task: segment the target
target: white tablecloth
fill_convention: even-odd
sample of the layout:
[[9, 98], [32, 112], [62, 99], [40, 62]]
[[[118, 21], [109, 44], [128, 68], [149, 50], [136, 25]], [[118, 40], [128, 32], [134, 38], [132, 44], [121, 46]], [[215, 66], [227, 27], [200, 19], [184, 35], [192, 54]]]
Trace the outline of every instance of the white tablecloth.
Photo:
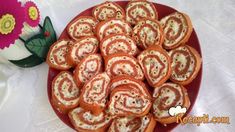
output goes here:
[[[206, 132], [219, 131], [233, 131], [235, 119], [235, 50], [235, 13], [235, 0], [159, 0], [154, 2], [156, 2], [170, 6], [188, 14], [191, 18], [195, 29], [198, 35], [201, 45], [203, 56], [203, 75], [201, 87], [197, 101], [190, 114], [196, 116], [201, 116], [204, 114], [209, 114], [209, 116], [230, 116], [230, 125], [220, 124], [204, 124], [197, 126], [193, 124], [180, 125], [173, 131], [198, 131]], [[0, 132], [53, 132], [62, 131], [67, 132], [74, 131], [62, 123], [53, 112], [47, 98], [47, 81], [48, 67], [45, 63], [34, 68], [24, 69], [11, 65], [12, 66], [0, 64], [0, 95], [5, 94], [4, 102], [0, 106]], [[49, 15], [58, 34], [59, 35], [66, 25], [72, 18], [85, 9], [103, 1], [104, 0], [95, 0], [91, 1], [83, 0], [35, 0], [41, 11], [42, 17]]]

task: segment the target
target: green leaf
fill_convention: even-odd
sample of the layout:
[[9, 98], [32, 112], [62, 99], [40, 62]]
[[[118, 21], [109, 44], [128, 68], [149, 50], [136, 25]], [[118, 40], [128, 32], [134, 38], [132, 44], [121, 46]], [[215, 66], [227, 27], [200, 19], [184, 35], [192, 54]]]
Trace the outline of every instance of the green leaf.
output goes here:
[[40, 64], [44, 61], [38, 57], [34, 55], [32, 55], [30, 56], [20, 60], [9, 60], [9, 61], [17, 66], [24, 68], [27, 68], [35, 66]]
[[44, 60], [46, 59], [47, 53], [49, 49], [49, 45], [46, 42], [44, 35], [40, 34], [39, 34], [37, 35], [36, 35], [26, 41], [25, 44], [26, 48], [33, 54], [43, 59]]
[[43, 34], [45, 37], [45, 39], [48, 45], [50, 46], [51, 45], [55, 42], [56, 42], [57, 38], [56, 33], [54, 29], [51, 21], [49, 17], [47, 16], [44, 21], [43, 26]]
[[19, 60], [9, 60], [9, 61], [18, 66], [23, 68], [32, 67], [42, 63], [45, 60], [50, 47], [53, 43], [57, 41], [57, 39], [56, 34], [50, 19], [49, 17], [46, 17], [44, 21], [42, 32], [42, 33], [36, 35], [26, 41], [25, 44], [26, 48], [32, 53], [32, 55], [23, 59]]
[[50, 19], [49, 17], [46, 17], [44, 21], [42, 32], [43, 33], [34, 36], [26, 41], [25, 44], [26, 48], [33, 54], [43, 59], [44, 60], [46, 60], [47, 54], [51, 45], [57, 40], [56, 34]]

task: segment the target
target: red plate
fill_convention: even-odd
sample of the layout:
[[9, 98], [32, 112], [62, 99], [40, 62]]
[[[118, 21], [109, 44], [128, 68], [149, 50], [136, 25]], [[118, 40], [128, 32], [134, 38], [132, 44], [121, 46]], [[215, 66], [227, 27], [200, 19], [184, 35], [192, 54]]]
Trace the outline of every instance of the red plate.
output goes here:
[[[188, 113], [190, 112], [196, 100], [199, 90], [201, 81], [202, 73], [202, 67], [196, 78], [188, 85], [186, 87], [188, 91], [189, 96], [191, 103], [191, 105], [188, 111], [186, 112]], [[168, 15], [176, 11], [176, 10], [170, 7], [163, 5], [154, 3], [155, 6], [158, 12], [159, 18], [160, 19], [163, 17]], [[59, 73], [59, 71], [52, 68], [49, 68], [48, 77], [47, 88], [48, 86], [48, 98], [51, 104], [51, 86], [53, 78]], [[196, 49], [199, 53], [201, 56], [201, 51], [200, 46], [195, 30], [193, 30], [192, 34], [188, 42], [188, 44]], [[166, 127], [162, 125], [159, 123], [158, 122], [155, 128], [155, 132], [162, 132], [169, 131], [176, 127], [178, 125], [177, 123], [173, 123], [166, 126]], [[53, 109], [56, 114], [60, 119], [62, 121], [66, 124], [73, 129], [75, 129], [74, 128], [70, 122], [68, 115], [62, 114], [51, 105]], [[92, 9], [93, 7], [90, 8], [84, 11], [74, 18], [75, 19], [80, 16], [89, 15], [93, 14], [92, 13]], [[65, 28], [59, 39], [69, 38], [69, 37], [67, 33]], [[120, 2], [115, 2], [125, 9], [126, 6], [128, 2], [126, 1], [118, 1]]]

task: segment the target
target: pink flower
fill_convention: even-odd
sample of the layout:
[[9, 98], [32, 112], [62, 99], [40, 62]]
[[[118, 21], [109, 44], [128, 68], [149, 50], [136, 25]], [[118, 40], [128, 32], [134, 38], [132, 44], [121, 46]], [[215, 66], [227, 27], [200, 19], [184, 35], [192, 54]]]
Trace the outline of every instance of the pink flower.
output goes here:
[[28, 2], [26, 2], [24, 6], [25, 10], [26, 22], [29, 26], [34, 27], [35, 27], [39, 24], [40, 18], [40, 12], [35, 3], [30, 1]]
[[9, 47], [9, 45], [14, 43], [16, 39], [18, 39], [20, 34], [22, 33], [23, 25], [23, 24], [25, 20], [25, 16], [24, 9], [21, 5], [21, 3], [16, 0], [4, 0], [6, 1], [1, 1], [0, 8], [0, 48], [3, 49], [6, 47]]

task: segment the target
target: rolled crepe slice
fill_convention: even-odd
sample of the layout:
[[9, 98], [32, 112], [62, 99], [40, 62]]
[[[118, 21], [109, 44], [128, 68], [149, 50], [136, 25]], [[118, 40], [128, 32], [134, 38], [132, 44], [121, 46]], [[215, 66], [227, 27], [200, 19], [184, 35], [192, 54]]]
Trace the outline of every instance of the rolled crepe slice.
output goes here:
[[83, 84], [89, 80], [94, 76], [99, 73], [102, 72], [102, 59], [101, 55], [97, 54], [91, 54], [82, 59], [80, 63], [76, 66], [75, 70], [74, 75], [75, 80], [78, 86], [83, 86]]
[[126, 8], [126, 18], [127, 22], [132, 23], [130, 24], [134, 25], [139, 21], [144, 18], [149, 18], [157, 20], [158, 19], [158, 15], [157, 11], [155, 7], [152, 3], [145, 0], [134, 0], [129, 2]]
[[190, 37], [193, 30], [192, 24], [190, 18], [186, 14], [178, 12], [175, 12], [163, 18], [162, 18], [160, 22], [163, 28], [163, 30], [165, 38], [163, 43], [163, 47], [166, 49], [173, 49], [181, 45], [182, 44], [186, 43]]
[[106, 37], [100, 42], [100, 48], [102, 56], [106, 57], [104, 56], [110, 55], [116, 53], [122, 52], [123, 53], [128, 53], [130, 55], [135, 56], [137, 54], [138, 50], [135, 42], [134, 39], [127, 35], [123, 34], [114, 34]]
[[94, 53], [96, 53], [98, 50], [99, 46], [99, 42], [96, 37], [92, 36], [90, 37], [84, 37], [79, 40], [75, 42], [74, 43], [72, 47], [70, 48], [67, 56], [67, 60], [70, 65], [76, 65], [84, 58], [88, 55]]
[[145, 92], [147, 88], [145, 84], [146, 83], [144, 83], [141, 81], [136, 79], [131, 76], [125, 75], [121, 75], [117, 76], [114, 76], [111, 80], [110, 85], [110, 89], [112, 90], [120, 86], [125, 85], [130, 85], [137, 88], [138, 89], [140, 89], [145, 96], [151, 97], [152, 96], [148, 93], [150, 92]]
[[158, 46], [151, 46], [145, 50], [138, 56], [138, 60], [140, 65], [149, 84], [150, 85], [154, 87], [155, 86], [159, 86], [169, 79], [169, 78], [171, 74], [171, 62], [170, 58], [165, 50]]
[[126, 53], [118, 53], [110, 55], [105, 58], [105, 70], [109, 76], [114, 77], [112, 76], [125, 75], [129, 75], [135, 78], [135, 79], [144, 80], [144, 75], [142, 71], [140, 66], [139, 66], [138, 62], [135, 58], [131, 56]]
[[141, 19], [134, 28], [133, 31], [132, 36], [134, 37], [136, 41], [138, 46], [139, 46], [143, 49], [145, 49], [152, 45], [157, 45], [162, 46], [163, 41], [164, 39], [163, 30], [160, 24], [157, 20], [151, 19], [147, 19], [147, 18], [145, 19]]
[[75, 83], [73, 77], [71, 73], [67, 71], [62, 71], [55, 77], [52, 83], [52, 103], [57, 109], [59, 111], [62, 113], [66, 113], [70, 110], [78, 106], [79, 102], [79, 99], [80, 89]]
[[[177, 121], [177, 115], [179, 114], [175, 113], [176, 115], [176, 116], [172, 116], [169, 114], [169, 110], [170, 108], [180, 106], [181, 109], [179, 111], [184, 108], [188, 109], [190, 106], [190, 102], [187, 91], [184, 87], [178, 84], [174, 83], [164, 83], [164, 84], [158, 87], [155, 87], [153, 95], [154, 100], [153, 105], [153, 114], [156, 120], [161, 123], [164, 124], [168, 124], [173, 123]], [[181, 114], [182, 117], [185, 113], [178, 112], [177, 110], [174, 111]]]
[[88, 132], [106, 132], [106, 131], [111, 123], [112, 119], [110, 116], [103, 112], [98, 115], [93, 115], [90, 111], [84, 110], [83, 108], [77, 107], [79, 108], [74, 109], [68, 113], [71, 122], [77, 131]]
[[125, 20], [117, 19], [108, 19], [110, 20], [103, 21], [98, 24], [96, 29], [96, 33], [97, 37], [100, 41], [105, 37], [112, 34], [122, 34], [131, 35], [132, 29], [130, 25]]
[[77, 40], [81, 38], [81, 37], [92, 36], [94, 35], [94, 30], [98, 22], [96, 19], [90, 16], [81, 16], [71, 22], [67, 27], [67, 32], [70, 37], [75, 40]]
[[142, 117], [121, 117], [114, 119], [110, 127], [109, 128], [108, 132], [153, 132], [155, 127], [156, 123], [155, 119], [154, 119], [152, 114], [148, 114]]
[[192, 82], [193, 80], [197, 75], [201, 67], [201, 58], [198, 52], [193, 48], [187, 45], [184, 45], [170, 51], [169, 54], [172, 60], [172, 73], [170, 79], [174, 82], [178, 83], [182, 85], [186, 85]]
[[108, 113], [113, 116], [129, 116], [140, 117], [146, 115], [149, 111], [151, 107], [152, 103], [151, 101], [151, 97], [147, 96], [144, 96], [148, 94], [148, 90], [143, 88], [141, 89], [138, 88], [138, 87], [131, 85], [122, 85], [113, 89], [110, 95], [110, 100], [108, 104]]
[[93, 8], [92, 13], [93, 17], [100, 21], [102, 21], [113, 18], [120, 19], [125, 19], [125, 13], [123, 9], [117, 4], [115, 2], [111, 2], [107, 1], [108, 2], [105, 2]]
[[93, 114], [97, 115], [101, 113], [104, 109], [106, 106], [107, 98], [109, 94], [110, 89], [109, 85], [110, 81], [110, 78], [105, 72], [103, 73], [98, 74], [91, 79], [83, 86], [80, 98], [80, 106], [85, 109], [88, 110], [90, 110]]
[[46, 60], [49, 66], [56, 69], [61, 70], [67, 70], [71, 68], [71, 65], [68, 64], [66, 60], [66, 58], [69, 48], [71, 44], [71, 41], [70, 40], [62, 39], [63, 40], [59, 40], [56, 42], [51, 46], [47, 56], [47, 60]]

